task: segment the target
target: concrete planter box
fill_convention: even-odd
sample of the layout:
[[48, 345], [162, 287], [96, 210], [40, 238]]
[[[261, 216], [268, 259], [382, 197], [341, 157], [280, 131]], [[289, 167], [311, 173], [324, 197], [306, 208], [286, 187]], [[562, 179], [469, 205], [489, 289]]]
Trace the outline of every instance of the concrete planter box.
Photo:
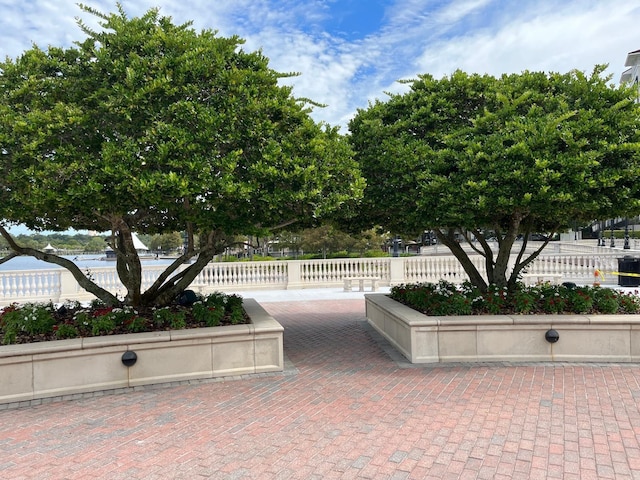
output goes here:
[[[0, 346], [0, 404], [34, 400], [44, 398], [170, 382], [279, 371], [283, 371], [283, 328], [254, 299], [243, 299], [244, 309], [251, 319], [251, 324], [218, 327], [83, 338], [37, 343]], [[123, 354], [128, 351], [137, 354], [137, 362], [128, 368], [122, 361]]]
[[[422, 314], [382, 294], [370, 294], [365, 296], [367, 321], [412, 363], [467, 362], [640, 362], [640, 315], [504, 315], [431, 317]], [[545, 338], [546, 332], [553, 329], [559, 333], [559, 341], [550, 344]]]

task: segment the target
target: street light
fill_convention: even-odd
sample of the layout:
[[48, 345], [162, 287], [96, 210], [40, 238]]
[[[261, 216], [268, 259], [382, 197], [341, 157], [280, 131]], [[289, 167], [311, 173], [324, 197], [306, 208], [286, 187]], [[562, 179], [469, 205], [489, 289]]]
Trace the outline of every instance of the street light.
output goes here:
[[630, 249], [629, 237], [628, 218], [629, 217], [625, 217], [625, 226], [624, 245], [623, 249]]
[[599, 247], [601, 246], [605, 246], [605, 241], [603, 237], [603, 232], [605, 227], [604, 222], [605, 221], [601, 221], [598, 230], [598, 242], [597, 246]]
[[613, 248], [615, 247], [614, 230], [614, 219], [612, 219], [611, 222], [610, 244], [610, 247]]
[[393, 240], [393, 252], [392, 256], [395, 257], [399, 257], [399, 250], [400, 238], [399, 236], [395, 236]]

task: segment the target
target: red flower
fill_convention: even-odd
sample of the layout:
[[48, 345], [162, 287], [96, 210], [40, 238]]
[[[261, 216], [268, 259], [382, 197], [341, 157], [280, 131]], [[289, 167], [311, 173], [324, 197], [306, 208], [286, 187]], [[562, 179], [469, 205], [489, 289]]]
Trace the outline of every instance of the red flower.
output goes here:
[[105, 308], [101, 308], [94, 310], [92, 314], [94, 318], [97, 318], [108, 314], [112, 312], [113, 308], [114, 307], [103, 307]]

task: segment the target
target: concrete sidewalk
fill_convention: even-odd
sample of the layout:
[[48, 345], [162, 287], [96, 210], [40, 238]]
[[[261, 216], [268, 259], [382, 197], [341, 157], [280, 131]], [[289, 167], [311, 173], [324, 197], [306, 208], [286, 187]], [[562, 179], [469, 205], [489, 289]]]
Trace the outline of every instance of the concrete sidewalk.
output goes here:
[[285, 328], [286, 372], [164, 387], [147, 387], [125, 393], [89, 396], [74, 400], [0, 411], [0, 477], [4, 479], [357, 479], [640, 479], [640, 369], [639, 365], [551, 364], [515, 365], [463, 364], [432, 366], [407, 365], [365, 322], [362, 293], [334, 292], [333, 298], [319, 299], [311, 291], [265, 292], [253, 294]]
[[371, 292], [368, 286], [364, 292], [357, 291], [357, 285], [352, 292], [346, 292], [341, 288], [324, 288], [304, 289], [282, 290], [272, 290], [266, 289], [262, 290], [242, 291], [235, 292], [239, 295], [245, 298], [253, 298], [262, 303], [305, 301], [310, 301], [333, 300], [337, 301], [358, 299], [362, 300], [366, 294], [375, 293], [390, 293], [390, 287], [379, 287], [376, 292]]

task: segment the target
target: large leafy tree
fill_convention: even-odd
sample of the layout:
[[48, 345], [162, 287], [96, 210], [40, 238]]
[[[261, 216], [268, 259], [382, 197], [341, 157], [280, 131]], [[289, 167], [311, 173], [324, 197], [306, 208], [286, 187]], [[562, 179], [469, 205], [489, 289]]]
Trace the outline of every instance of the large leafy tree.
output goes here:
[[[472, 75], [459, 71], [440, 80], [424, 74], [411, 83], [408, 93], [391, 95], [387, 102], [378, 101], [359, 111], [350, 124], [351, 140], [364, 175], [369, 180], [360, 206], [362, 223], [377, 224], [393, 232], [415, 234], [433, 228], [440, 242], [448, 247], [459, 260], [473, 283], [483, 290], [490, 284], [513, 287], [523, 271], [539, 254], [546, 242], [531, 254], [526, 254], [528, 234], [535, 232], [555, 233], [577, 222], [637, 214], [640, 204], [639, 108], [630, 89], [611, 86], [602, 66], [597, 66], [590, 75], [577, 71], [566, 73], [527, 72], [499, 77]], [[484, 256], [487, 275], [481, 274], [460, 242], [460, 236], [469, 241], [473, 252]], [[496, 236], [497, 250], [488, 238]]]
[[[361, 192], [363, 184], [347, 141], [331, 126], [313, 123], [307, 101], [293, 98], [291, 88], [277, 84], [284, 75], [269, 68], [268, 61], [260, 52], [244, 52], [240, 37], [222, 38], [212, 31], [194, 32], [190, 24], [176, 25], [153, 8], [139, 18], [129, 18], [119, 4], [117, 13], [105, 14], [81, 5], [83, 11], [98, 17], [102, 29], [95, 31], [78, 21], [86, 38], [68, 49], [49, 47], [46, 51], [35, 46], [17, 58], [0, 63], [0, 219], [0, 233], [16, 255], [29, 255], [68, 268], [83, 288], [112, 305], [123, 302], [88, 279], [78, 267], [63, 258], [18, 245], [4, 227], [19, 222], [32, 229], [61, 231], [71, 228], [111, 232], [110, 243], [117, 255], [117, 270], [127, 292], [124, 302], [133, 305], [167, 304], [183, 291], [204, 267], [237, 234], [262, 234], [271, 229], [297, 222], [310, 223]], [[189, 241], [185, 252], [144, 292], [141, 288], [141, 264], [132, 242], [132, 232], [143, 234], [183, 231]]]

